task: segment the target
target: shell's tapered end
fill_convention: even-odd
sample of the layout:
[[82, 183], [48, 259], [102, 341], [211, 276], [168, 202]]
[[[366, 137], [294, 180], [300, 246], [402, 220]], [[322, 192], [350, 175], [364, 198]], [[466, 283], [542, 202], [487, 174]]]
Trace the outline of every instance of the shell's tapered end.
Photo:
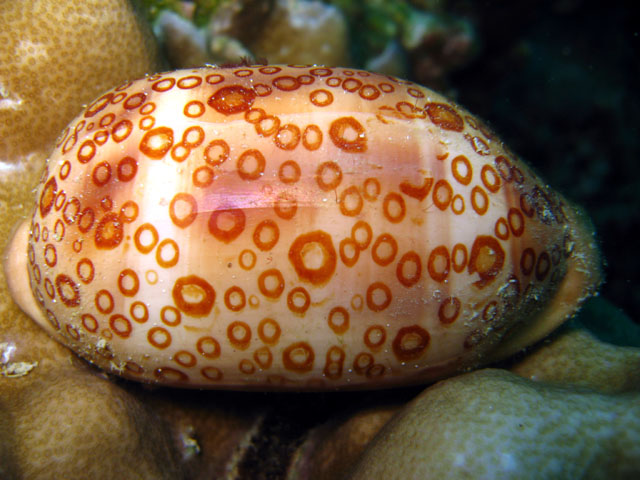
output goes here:
[[27, 267], [28, 260], [27, 249], [29, 233], [29, 222], [25, 219], [17, 228], [5, 252], [3, 260], [3, 267], [9, 290], [11, 296], [19, 307], [30, 317], [42, 325], [45, 321], [43, 314], [35, 300], [29, 283], [29, 279]]
[[504, 359], [533, 344], [545, 337], [578, 312], [582, 304], [596, 293], [603, 281], [602, 260], [593, 226], [590, 219], [581, 208], [573, 204], [565, 203], [563, 210], [569, 220], [568, 224], [570, 237], [574, 243], [571, 247], [572, 254], [567, 260], [567, 273], [560, 284], [556, 293], [538, 314], [531, 319], [528, 325], [524, 326], [520, 323], [516, 325], [497, 348], [492, 352], [488, 363]]

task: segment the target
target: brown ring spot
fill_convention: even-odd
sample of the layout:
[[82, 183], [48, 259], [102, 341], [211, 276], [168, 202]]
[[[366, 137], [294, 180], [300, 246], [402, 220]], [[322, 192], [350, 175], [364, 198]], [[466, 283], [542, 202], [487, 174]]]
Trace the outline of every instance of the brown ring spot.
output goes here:
[[501, 185], [501, 181], [500, 177], [496, 172], [494, 168], [487, 164], [482, 167], [481, 174], [481, 179], [484, 185], [491, 193], [495, 193], [499, 190]]
[[199, 101], [195, 100], [189, 102], [185, 104], [183, 111], [184, 115], [190, 118], [196, 118], [204, 114], [205, 108], [203, 103]]
[[156, 251], [156, 261], [159, 266], [163, 268], [169, 268], [174, 266], [178, 263], [179, 257], [179, 248], [177, 244], [174, 240], [170, 239], [165, 239], [160, 242]]
[[241, 209], [233, 208], [223, 209], [213, 211], [210, 217], [208, 224], [209, 232], [216, 238], [224, 243], [229, 243], [236, 239], [241, 234], [245, 227], [246, 218], [244, 213]]
[[363, 340], [366, 346], [373, 351], [377, 350], [383, 346], [386, 340], [386, 331], [384, 327], [380, 325], [373, 325], [365, 331]]
[[104, 290], [104, 289], [97, 292], [95, 296], [94, 302], [98, 311], [104, 314], [109, 314], [113, 311], [114, 305], [114, 301], [111, 294], [108, 290]]
[[463, 244], [459, 243], [453, 246], [451, 253], [451, 261], [453, 269], [456, 273], [461, 273], [467, 265], [468, 255], [467, 247]]
[[244, 112], [250, 109], [257, 95], [251, 90], [238, 85], [230, 85], [221, 88], [214, 93], [208, 100], [208, 105], [218, 112], [224, 115], [229, 115]]
[[228, 309], [235, 312], [241, 311], [245, 307], [246, 303], [246, 297], [244, 292], [241, 287], [236, 286], [232, 286], [225, 292], [224, 301], [225, 304]]
[[273, 360], [273, 355], [268, 347], [264, 346], [259, 348], [254, 352], [253, 357], [254, 361], [258, 364], [261, 369], [265, 370], [270, 368], [272, 364]]
[[[394, 260], [398, 250], [398, 246], [396, 241], [392, 235], [386, 233], [379, 236], [374, 243], [371, 253], [374, 261], [381, 266], [387, 266]], [[384, 250], [383, 255], [380, 255], [379, 250]]]
[[447, 209], [452, 199], [453, 195], [453, 190], [451, 186], [447, 180], [441, 179], [435, 185], [433, 192], [433, 200], [436, 207], [443, 211]]
[[[408, 288], [413, 286], [420, 280], [422, 271], [422, 265], [420, 257], [416, 252], [410, 251], [403, 255], [398, 263], [396, 270], [396, 275], [400, 283], [404, 286]], [[414, 265], [412, 273], [407, 274], [404, 270], [408, 266]]]
[[255, 265], [257, 257], [255, 253], [250, 250], [246, 249], [239, 253], [238, 261], [241, 267], [245, 270], [251, 270]]
[[259, 289], [263, 295], [269, 298], [275, 299], [279, 298], [283, 291], [285, 286], [284, 279], [281, 273], [278, 269], [270, 269], [265, 271], [259, 276], [258, 281]]
[[355, 265], [359, 258], [360, 249], [356, 241], [352, 238], [346, 238], [341, 241], [339, 245], [339, 249], [340, 257], [342, 261], [347, 267], [351, 267]]
[[369, 367], [371, 367], [374, 363], [374, 357], [370, 353], [366, 352], [360, 352], [355, 358], [353, 364], [353, 368], [356, 373], [361, 375], [365, 373]]
[[334, 333], [339, 334], [344, 334], [349, 328], [350, 320], [350, 316], [347, 310], [340, 306], [332, 308], [328, 315], [327, 321], [329, 326]]
[[116, 314], [111, 316], [109, 320], [109, 324], [112, 331], [117, 335], [122, 338], [127, 338], [131, 335], [132, 329], [131, 322], [127, 318], [120, 314]]
[[542, 281], [546, 278], [551, 267], [551, 262], [549, 254], [545, 251], [542, 251], [538, 257], [536, 264], [535, 274], [538, 281]]
[[323, 136], [322, 132], [318, 126], [312, 124], [307, 126], [303, 132], [302, 137], [302, 142], [304, 147], [310, 151], [314, 151], [318, 149], [322, 144], [323, 140]]
[[326, 354], [325, 365], [323, 370], [323, 374], [328, 378], [332, 380], [338, 380], [342, 375], [344, 361], [346, 356], [344, 351], [339, 347], [335, 346], [331, 346]]
[[47, 244], [45, 247], [44, 255], [44, 259], [47, 266], [51, 268], [55, 266], [57, 262], [57, 255], [55, 246], [52, 244]]
[[283, 183], [288, 184], [296, 183], [299, 179], [301, 175], [301, 171], [299, 165], [295, 161], [291, 160], [287, 160], [281, 164], [278, 174], [279, 178]]
[[416, 199], [420, 201], [424, 200], [428, 195], [431, 188], [433, 184], [434, 179], [430, 177], [424, 177], [422, 185], [418, 186], [414, 185], [407, 181], [402, 182], [399, 187], [401, 192], [406, 195]]
[[42, 191], [40, 198], [39, 205], [40, 214], [42, 218], [46, 217], [46, 216], [50, 211], [53, 207], [57, 191], [57, 185], [55, 177], [51, 177], [45, 184]]
[[361, 212], [363, 205], [363, 200], [357, 187], [352, 185], [344, 190], [341, 194], [339, 200], [340, 210], [343, 215], [348, 216], [357, 216]]
[[128, 200], [122, 206], [120, 210], [120, 216], [123, 222], [127, 223], [131, 223], [137, 219], [139, 213], [139, 209], [138, 205], [134, 201]]
[[116, 143], [120, 143], [127, 139], [131, 133], [133, 129], [133, 125], [131, 121], [124, 119], [119, 122], [112, 127], [111, 133], [111, 137]]
[[[138, 227], [134, 235], [134, 242], [138, 251], [144, 254], [151, 252], [157, 243], [159, 239], [157, 231], [153, 225], [149, 223], [146, 223]], [[146, 237], [150, 236], [150, 238]]]
[[213, 359], [217, 359], [220, 355], [221, 349], [219, 343], [215, 338], [208, 336], [202, 337], [197, 341], [196, 347], [199, 353], [206, 358]]
[[524, 217], [521, 212], [517, 209], [513, 207], [509, 209], [508, 216], [508, 220], [509, 226], [512, 232], [515, 237], [520, 237], [524, 233], [525, 223]]
[[479, 215], [484, 215], [487, 211], [489, 207], [489, 200], [487, 195], [481, 187], [476, 186], [472, 188], [471, 197], [471, 202], [474, 209]]
[[[289, 309], [294, 313], [299, 315], [303, 315], [308, 309], [311, 303], [310, 297], [308, 291], [303, 287], [294, 287], [289, 293], [287, 297], [287, 305]], [[302, 299], [300, 303], [300, 299]]]
[[394, 223], [398, 223], [402, 221], [405, 216], [406, 210], [404, 199], [398, 193], [392, 192], [385, 196], [383, 203], [383, 212], [388, 221]]
[[274, 320], [270, 318], [265, 318], [259, 323], [258, 330], [258, 334], [262, 342], [269, 345], [273, 345], [277, 343], [281, 334], [281, 329], [278, 323]]
[[132, 180], [135, 176], [137, 172], [138, 168], [137, 161], [133, 158], [127, 156], [120, 160], [116, 169], [117, 173], [118, 180], [125, 182]]
[[111, 212], [105, 214], [98, 224], [96, 230], [94, 239], [96, 247], [99, 249], [112, 249], [117, 247], [122, 242], [124, 235], [122, 222], [119, 215]]
[[214, 179], [214, 171], [210, 167], [206, 166], [200, 166], [193, 171], [192, 177], [192, 181], [194, 186], [200, 188], [205, 188], [211, 185]]
[[431, 251], [428, 261], [428, 271], [433, 280], [439, 282], [443, 282], [448, 276], [450, 269], [450, 257], [449, 252], [446, 246], [440, 245]]
[[56, 287], [59, 297], [66, 307], [77, 307], [80, 303], [80, 298], [79, 287], [68, 275], [60, 274], [56, 277], [55, 284], [56, 282]]
[[161, 320], [165, 325], [173, 327], [178, 326], [181, 322], [181, 314], [179, 310], [173, 306], [167, 305], [162, 308], [160, 312], [160, 316]]
[[98, 322], [93, 315], [89, 314], [83, 314], [81, 318], [82, 324], [84, 329], [90, 333], [95, 333], [97, 330], [99, 326]]
[[195, 355], [185, 350], [180, 350], [174, 354], [173, 359], [175, 362], [184, 367], [189, 368], [194, 367], [197, 362]]
[[251, 339], [251, 330], [249, 326], [244, 322], [238, 321], [234, 321], [228, 325], [227, 332], [227, 336], [231, 344], [235, 347], [241, 350], [247, 349], [250, 343]]
[[462, 132], [464, 128], [464, 123], [462, 118], [458, 114], [455, 109], [448, 105], [439, 103], [429, 103], [424, 107], [426, 112], [433, 123], [443, 129]]
[[197, 203], [194, 197], [190, 194], [181, 192], [176, 194], [171, 201], [169, 208], [169, 214], [172, 221], [175, 225], [181, 228], [185, 228], [191, 224], [196, 218], [198, 211]]
[[[382, 282], [374, 282], [367, 288], [366, 297], [366, 302], [369, 309], [375, 312], [379, 312], [385, 310], [390, 304], [392, 300], [392, 296], [391, 291], [387, 285]], [[376, 298], [376, 292], [380, 292], [384, 295], [384, 299], [380, 302], [380, 298]]]
[[467, 157], [463, 155], [459, 155], [453, 159], [451, 165], [452, 173], [454, 177], [457, 181], [463, 185], [469, 185], [472, 179], [473, 172], [472, 167]]
[[506, 241], [509, 237], [510, 233], [507, 221], [504, 217], [500, 217], [496, 222], [494, 228], [494, 232], [495, 236], [501, 240]]
[[529, 247], [522, 252], [520, 262], [520, 267], [523, 274], [527, 276], [531, 274], [536, 263], [536, 256], [534, 250]]
[[375, 201], [380, 193], [381, 189], [379, 181], [375, 178], [366, 178], [363, 184], [363, 194], [365, 198], [370, 201]]
[[461, 303], [459, 299], [455, 297], [449, 297], [443, 301], [440, 305], [438, 312], [439, 319], [441, 323], [447, 325], [452, 323], [458, 318], [460, 311], [461, 307]]
[[93, 264], [89, 258], [83, 258], [77, 263], [76, 272], [81, 281], [86, 284], [91, 283], [94, 277], [95, 271]]
[[153, 159], [161, 159], [170, 150], [173, 145], [173, 130], [168, 127], [158, 127], [145, 133], [139, 145], [139, 150], [147, 156]]
[[188, 275], [190, 276], [181, 277], [176, 280], [172, 292], [172, 296], [177, 307], [186, 314], [196, 317], [201, 317], [209, 314], [214, 304], [216, 294], [212, 286], [205, 280], [195, 275]]
[[312, 370], [315, 357], [314, 351], [307, 342], [297, 342], [290, 345], [283, 351], [282, 358], [285, 369], [298, 373], [306, 373]]
[[134, 320], [139, 323], [144, 323], [148, 320], [149, 316], [148, 310], [145, 304], [141, 302], [137, 301], [131, 304], [129, 312]]
[[139, 279], [136, 273], [131, 269], [128, 268], [121, 271], [118, 278], [118, 286], [120, 291], [124, 296], [131, 297], [136, 295], [139, 289], [140, 284]]
[[336, 269], [337, 257], [330, 235], [323, 231], [319, 230], [298, 236], [291, 246], [289, 252], [289, 259], [301, 279], [309, 282], [315, 285], [320, 285], [326, 283], [331, 277]]
[[300, 140], [301, 136], [300, 129], [296, 125], [292, 124], [287, 124], [279, 128], [279, 129], [274, 138], [274, 142], [277, 147], [284, 150], [293, 150], [298, 144]]
[[278, 241], [279, 237], [279, 229], [277, 225], [273, 220], [268, 219], [259, 223], [254, 230], [253, 237], [254, 242], [257, 248], [262, 251], [267, 251], [272, 249]]
[[427, 348], [430, 341], [430, 335], [425, 329], [417, 325], [400, 328], [393, 341], [392, 346], [395, 355], [399, 361], [406, 361], [418, 359], [422, 356]]
[[217, 139], [210, 142], [205, 149], [204, 154], [205, 162], [212, 166], [218, 166], [225, 162], [229, 158], [230, 148], [226, 141], [222, 139]]
[[468, 266], [468, 270], [470, 274], [478, 272], [480, 279], [473, 284], [483, 289], [487, 284], [491, 283], [502, 269], [504, 265], [505, 257], [505, 253], [500, 244], [494, 237], [478, 235], [472, 245]]
[[351, 233], [351, 237], [357, 244], [359, 249], [362, 250], [367, 249], [372, 239], [372, 230], [370, 226], [367, 222], [360, 220], [352, 227]]
[[[256, 180], [262, 176], [265, 170], [266, 162], [264, 155], [258, 149], [251, 149], [242, 153], [238, 159], [237, 164], [237, 171], [239, 176], [244, 180]], [[250, 164], [251, 169], [247, 170], [247, 164]]]
[[161, 349], [165, 349], [170, 345], [172, 340], [171, 335], [165, 328], [161, 327], [153, 327], [148, 331], [147, 335], [147, 339], [150, 344], [156, 348]]
[[274, 206], [274, 210], [277, 216], [285, 220], [290, 220], [295, 216], [297, 209], [297, 200], [290, 193], [284, 192], [278, 195]]
[[367, 138], [364, 127], [353, 117], [342, 117], [332, 122], [329, 131], [329, 135], [334, 144], [339, 148], [349, 153], [361, 153], [367, 151]]
[[95, 143], [91, 140], [86, 140], [80, 147], [77, 153], [77, 157], [78, 161], [82, 164], [86, 164], [94, 157], [96, 152], [96, 148]]
[[331, 161], [322, 163], [318, 168], [316, 174], [316, 180], [321, 190], [326, 191], [332, 190], [338, 187], [342, 180], [342, 171], [337, 163]]
[[285, 91], [292, 91], [297, 90], [301, 86], [299, 81], [295, 77], [289, 76], [282, 76], [275, 78], [272, 82], [273, 85], [280, 90]]

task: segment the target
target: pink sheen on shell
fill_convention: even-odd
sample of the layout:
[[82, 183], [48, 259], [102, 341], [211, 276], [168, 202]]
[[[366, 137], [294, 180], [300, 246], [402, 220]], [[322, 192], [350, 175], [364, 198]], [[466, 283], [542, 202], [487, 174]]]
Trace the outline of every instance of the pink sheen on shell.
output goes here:
[[166, 72], [125, 84], [99, 97], [62, 133], [40, 184], [29, 230], [15, 239], [15, 251], [27, 251], [26, 265], [32, 294], [16, 300], [57, 339], [97, 365], [131, 379], [185, 387], [279, 389], [378, 388], [429, 381], [472, 367], [538, 340], [573, 312], [597, 285], [598, 267], [590, 230], [579, 221], [579, 214], [506, 149], [481, 121], [438, 94], [413, 83], [363, 71], [312, 66], [234, 67]]

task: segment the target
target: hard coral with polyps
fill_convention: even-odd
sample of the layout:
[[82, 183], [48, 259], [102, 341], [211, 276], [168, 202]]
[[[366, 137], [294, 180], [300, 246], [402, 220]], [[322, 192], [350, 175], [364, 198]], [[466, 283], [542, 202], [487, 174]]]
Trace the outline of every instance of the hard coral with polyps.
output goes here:
[[141, 76], [160, 67], [156, 48], [150, 28], [137, 17], [129, 1], [125, 0], [72, 2], [67, 0], [25, 1], [0, 1], [0, 161], [14, 164], [19, 163], [31, 153], [40, 153], [57, 137], [68, 121], [80, 111], [83, 105], [101, 92], [129, 78]]
[[640, 394], [611, 395], [588, 390], [533, 382], [505, 371], [487, 369], [443, 381], [426, 390], [384, 427], [355, 467], [351, 480], [379, 478], [392, 479], [420, 478], [481, 479], [523, 479], [576, 478], [602, 479], [637, 478], [640, 468]]
[[[46, 479], [53, 478], [80, 479], [84, 478], [103, 479], [117, 478], [172, 479], [180, 478], [180, 459], [172, 443], [169, 424], [159, 421], [152, 411], [114, 383], [81, 370], [75, 372], [70, 369], [63, 375], [58, 375], [54, 381], [43, 379], [2, 399], [0, 406], [2, 410], [0, 425], [0, 444], [5, 444], [9, 452], [6, 463], [0, 466], [0, 477], [4, 479]], [[0, 393], [5, 389], [0, 378]]]
[[105, 369], [133, 379], [185, 387], [281, 389], [377, 388], [430, 381], [480, 364], [497, 355], [507, 355], [543, 337], [570, 316], [599, 283], [599, 267], [592, 234], [578, 213], [505, 148], [478, 119], [434, 92], [408, 81], [345, 68], [273, 66], [177, 70], [122, 84], [95, 100], [61, 135], [38, 188], [33, 216], [19, 230], [9, 252], [8, 274], [16, 302], [58, 340]]

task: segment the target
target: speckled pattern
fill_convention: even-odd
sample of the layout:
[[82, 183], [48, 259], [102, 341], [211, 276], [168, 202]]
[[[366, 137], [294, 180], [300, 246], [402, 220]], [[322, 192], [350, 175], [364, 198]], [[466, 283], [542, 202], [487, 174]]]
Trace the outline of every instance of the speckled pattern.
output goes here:
[[550, 478], [621, 479], [637, 478], [640, 467], [640, 411], [639, 394], [609, 395], [588, 390], [576, 390], [531, 381], [501, 370], [486, 369], [444, 381], [427, 389], [384, 427], [360, 459], [349, 479], [354, 480], [383, 478], [393, 480], [437, 478], [460, 479], [546, 479]]
[[377, 387], [432, 379], [476, 363], [512, 327], [550, 299], [574, 306], [587, 292], [552, 298], [580, 256], [574, 212], [504, 146], [478, 119], [434, 92], [407, 81], [356, 70], [299, 66], [241, 66], [233, 68], [185, 70], [159, 74], [118, 86], [95, 100], [60, 136], [37, 193], [37, 204], [29, 228], [28, 273], [42, 324], [62, 342], [102, 366], [130, 378], [182, 386], [280, 388]]
[[137, 19], [129, 1], [123, 0], [71, 2], [67, 0], [25, 0], [20, 2], [2, 1], [0, 7], [0, 124], [0, 162], [17, 163], [30, 153], [52, 143], [69, 120], [79, 112], [96, 95], [124, 79], [143, 75], [158, 68], [157, 51], [149, 27]]

